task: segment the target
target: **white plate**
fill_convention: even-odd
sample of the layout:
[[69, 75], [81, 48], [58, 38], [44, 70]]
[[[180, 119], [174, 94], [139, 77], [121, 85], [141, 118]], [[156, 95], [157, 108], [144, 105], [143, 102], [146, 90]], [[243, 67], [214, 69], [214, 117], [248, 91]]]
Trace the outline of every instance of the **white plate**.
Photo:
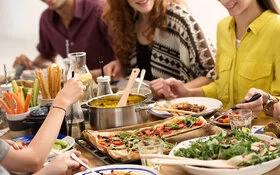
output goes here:
[[[125, 164], [121, 165], [119, 164], [115, 164], [117, 165], [112, 165], [104, 166], [93, 168], [91, 170], [97, 173], [103, 174], [102, 173], [110, 174], [111, 170], [117, 171], [130, 172], [136, 175], [160, 175], [160, 173], [156, 170], [155, 169], [144, 166], [139, 165]], [[87, 170], [88, 171], [80, 172], [74, 175], [91, 175], [91, 171]]]
[[[73, 146], [75, 143], [75, 139], [73, 137], [67, 136], [60, 134], [59, 134], [57, 138], [58, 139], [60, 139], [68, 143], [68, 146], [65, 148], [61, 150], [56, 150], [57, 153], [61, 153], [66, 151], [73, 147]], [[31, 135], [27, 136], [20, 137], [13, 139], [13, 141], [18, 142], [26, 142], [24, 143], [29, 144], [32, 139], [33, 139], [34, 135]], [[48, 158], [54, 157], [57, 154], [51, 151]]]
[[[207, 108], [206, 111], [200, 113], [192, 114], [192, 116], [203, 116], [208, 115], [215, 112], [222, 107], [222, 102], [218, 100], [213, 98], [203, 97], [183, 97], [185, 98], [180, 98], [174, 99], [167, 101], [161, 101], [157, 103], [161, 106], [168, 105], [169, 105], [177, 103], [186, 102], [193, 104], [203, 105]], [[166, 111], [161, 111], [149, 109], [148, 112], [154, 115], [159, 117], [166, 118], [171, 116], [173, 115]]]
[[49, 158], [57, 155], [57, 153], [62, 153], [68, 150], [73, 147], [75, 143], [75, 139], [74, 138], [69, 136], [65, 136], [65, 137], [60, 140], [66, 141], [65, 142], [69, 145], [65, 148], [60, 150], [51, 149], [56, 151], [53, 152], [52, 150], [50, 153]]
[[[280, 163], [280, 158], [278, 158], [267, 162], [263, 162], [263, 163], [250, 166], [238, 169], [223, 169], [207, 168], [191, 166], [184, 165], [185, 170], [192, 174], [194, 174], [221, 175], [260, 175], [265, 173], [273, 169], [279, 165]], [[194, 142], [199, 139], [203, 140], [201, 141], [206, 141], [209, 137], [207, 136], [205, 137], [197, 138], [189, 140], [184, 141], [179, 144], [170, 151], [169, 155], [173, 156], [173, 152], [178, 149], [181, 148], [188, 148]], [[280, 143], [280, 140], [277, 139], [272, 137], [261, 134], [252, 134], [253, 136], [257, 137], [262, 140], [273, 143]]]

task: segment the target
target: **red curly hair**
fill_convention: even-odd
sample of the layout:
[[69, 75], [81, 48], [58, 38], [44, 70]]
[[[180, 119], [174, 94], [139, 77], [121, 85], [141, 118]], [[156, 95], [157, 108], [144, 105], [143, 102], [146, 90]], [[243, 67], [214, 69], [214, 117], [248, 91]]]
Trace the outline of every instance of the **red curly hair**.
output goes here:
[[[135, 30], [135, 23], [137, 19], [137, 13], [129, 4], [126, 0], [106, 0], [106, 1], [102, 17], [104, 21], [108, 26], [109, 31], [113, 39], [113, 48], [116, 56], [124, 68], [128, 66], [128, 58], [132, 51], [135, 49], [136, 45], [137, 38]], [[154, 0], [154, 5], [150, 13], [148, 27], [146, 31], [144, 31], [144, 35], [147, 39], [151, 41], [155, 30], [155, 28], [166, 29], [166, 11], [169, 3], [173, 2], [176, 3], [180, 3], [180, 0]]]

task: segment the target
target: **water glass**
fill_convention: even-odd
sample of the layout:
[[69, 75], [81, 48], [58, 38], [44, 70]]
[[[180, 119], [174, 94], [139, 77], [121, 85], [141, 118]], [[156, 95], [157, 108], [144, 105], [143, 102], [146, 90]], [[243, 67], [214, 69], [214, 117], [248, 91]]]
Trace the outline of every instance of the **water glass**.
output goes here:
[[230, 125], [232, 130], [242, 130], [242, 128], [246, 128], [251, 129], [252, 115], [252, 110], [248, 109], [239, 109], [232, 111], [229, 115], [230, 121]]
[[164, 143], [161, 139], [149, 137], [149, 138], [144, 139], [140, 141], [138, 146], [139, 150], [140, 157], [141, 159], [142, 165], [154, 168], [158, 170], [159, 172], [160, 165], [156, 165], [154, 164], [148, 159], [141, 158], [141, 155], [146, 154], [163, 154], [163, 151]]

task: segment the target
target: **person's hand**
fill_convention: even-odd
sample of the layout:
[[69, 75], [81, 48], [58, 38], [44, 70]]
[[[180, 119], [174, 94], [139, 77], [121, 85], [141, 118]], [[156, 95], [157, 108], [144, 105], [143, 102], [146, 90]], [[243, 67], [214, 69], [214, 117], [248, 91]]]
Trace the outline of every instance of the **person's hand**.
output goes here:
[[273, 113], [273, 118], [276, 120], [280, 121], [280, 101], [276, 103], [275, 103], [273, 107], [274, 108]]
[[118, 80], [120, 79], [122, 75], [121, 66], [120, 62], [117, 60], [113, 60], [115, 61], [112, 61], [105, 65], [103, 69], [104, 70], [104, 74], [109, 76], [113, 79], [111, 80]]
[[26, 143], [24, 142], [15, 142], [11, 140], [6, 140], [6, 141], [12, 148], [16, 150], [20, 150], [27, 147]]
[[14, 69], [15, 68], [21, 64], [25, 64], [26, 68], [25, 66], [25, 69], [31, 69], [32, 65], [32, 63], [26, 56], [22, 54], [23, 55], [21, 55], [17, 57], [16, 58], [13, 64]]
[[161, 78], [160, 78], [150, 82], [149, 85], [152, 91], [155, 98], [165, 98], [169, 99], [186, 96], [188, 92], [188, 91], [187, 87], [186, 89], [183, 82], [175, 79], [174, 78], [170, 78], [165, 80]]
[[262, 97], [252, 102], [246, 103], [241, 103], [236, 105], [236, 107], [246, 109], [251, 109], [253, 114], [258, 114], [262, 111], [263, 107], [263, 103], [268, 99], [267, 93], [261, 90], [262, 89], [251, 88], [248, 92], [244, 98], [245, 101], [248, 101], [254, 94], [259, 93], [263, 96]]
[[73, 79], [68, 80], [62, 89], [59, 91], [54, 100], [53, 103], [54, 106], [58, 106], [63, 108], [66, 109], [72, 104], [76, 102], [84, 95], [84, 91], [86, 88], [87, 87], [83, 85], [81, 81], [76, 78], [71, 78]]
[[[85, 171], [86, 169], [86, 168], [82, 166], [77, 162], [71, 158], [70, 153], [71, 155], [71, 151], [69, 151], [59, 155], [54, 159], [45, 167], [36, 173], [34, 174], [37, 175], [71, 175], [81, 171]], [[74, 152], [78, 157], [82, 154], [78, 151], [74, 151]], [[88, 164], [88, 161], [84, 159], [81, 160], [87, 164]]]

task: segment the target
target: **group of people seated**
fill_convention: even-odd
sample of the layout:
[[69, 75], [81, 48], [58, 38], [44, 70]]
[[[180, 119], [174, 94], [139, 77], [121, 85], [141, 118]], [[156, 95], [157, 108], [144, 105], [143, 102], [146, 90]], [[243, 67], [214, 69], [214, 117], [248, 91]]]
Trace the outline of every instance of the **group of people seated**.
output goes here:
[[[149, 86], [156, 98], [173, 98], [191, 96], [204, 96], [219, 99], [226, 110], [237, 103], [236, 107], [252, 109], [253, 113], [263, 117], [271, 114], [275, 119], [280, 120], [280, 77], [280, 53], [279, 48], [280, 40], [274, 39], [280, 37], [280, 8], [276, 0], [218, 0], [228, 10], [229, 16], [220, 21], [217, 27], [217, 45], [216, 50], [190, 12], [186, 7], [184, 0], [58, 0], [54, 1], [42, 0], [49, 6], [42, 14], [40, 22], [40, 40], [37, 48], [40, 54], [34, 61], [30, 61], [24, 54], [17, 57], [14, 63], [14, 68], [22, 63], [26, 64], [26, 68], [37, 67], [44, 67], [48, 63], [55, 62], [57, 54], [66, 59], [65, 40], [69, 41], [69, 52], [83, 51], [87, 53], [87, 64], [94, 79], [102, 74], [98, 67], [98, 59], [102, 58], [105, 64], [104, 72], [115, 80], [125, 77], [135, 67], [146, 70], [146, 80], [150, 80]], [[69, 161], [69, 154], [63, 158], [69, 162], [62, 167], [48, 168], [51, 164], [40, 170], [57, 135], [65, 112], [58, 108], [52, 108], [45, 122], [29, 146], [21, 151], [17, 151], [9, 147], [5, 141], [0, 141], [0, 145], [5, 151], [1, 151], [0, 158], [1, 165], [10, 171], [48, 172], [59, 171], [71, 172], [82, 169], [76, 162]], [[54, 105], [65, 109], [82, 95], [82, 85], [76, 79], [71, 79], [55, 98]], [[263, 97], [249, 103], [239, 103], [250, 99], [256, 93], [261, 93]], [[32, 154], [36, 159], [26, 158]], [[79, 90], [73, 90], [73, 86], [77, 86]], [[11, 164], [11, 161], [17, 161], [17, 163]], [[43, 142], [40, 138], [46, 138]], [[58, 114], [61, 119], [57, 119]]]

